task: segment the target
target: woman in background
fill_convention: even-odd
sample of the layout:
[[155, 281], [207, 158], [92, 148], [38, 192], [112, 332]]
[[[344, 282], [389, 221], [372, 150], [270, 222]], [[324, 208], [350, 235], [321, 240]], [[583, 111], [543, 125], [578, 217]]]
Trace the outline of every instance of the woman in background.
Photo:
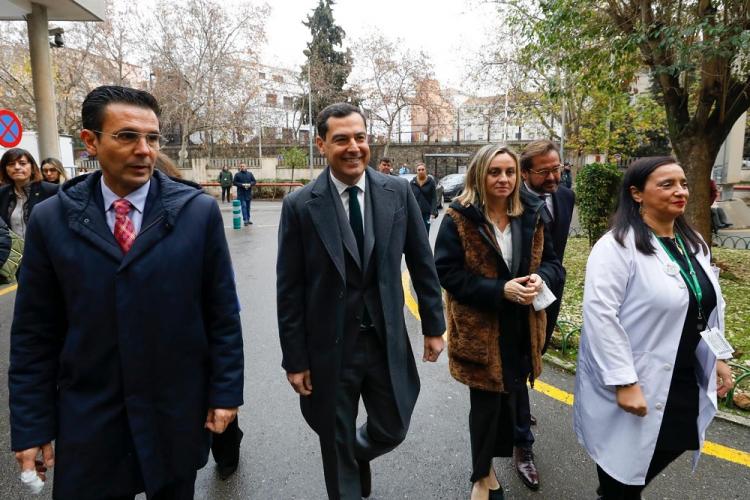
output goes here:
[[6, 151], [0, 159], [0, 180], [3, 184], [0, 188], [0, 216], [14, 232], [23, 238], [32, 209], [38, 203], [57, 193], [59, 185], [51, 184], [42, 180], [42, 175], [38, 166], [32, 155], [26, 150], [19, 148], [13, 148]]
[[43, 160], [41, 164], [41, 169], [43, 177], [43, 180], [53, 184], [63, 184], [67, 179], [64, 167], [61, 161], [55, 158], [51, 157]]

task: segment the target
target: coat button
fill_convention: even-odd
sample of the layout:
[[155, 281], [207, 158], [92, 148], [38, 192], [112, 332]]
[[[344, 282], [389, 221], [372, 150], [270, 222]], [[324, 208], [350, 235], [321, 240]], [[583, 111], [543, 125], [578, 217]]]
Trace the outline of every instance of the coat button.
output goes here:
[[656, 409], [658, 410], [662, 410], [663, 408], [663, 404], [661, 403], [657, 403], [655, 406]]
[[87, 224], [90, 222], [90, 219], [88, 218], [84, 218], [83, 221], [86, 225]]
[[341, 299], [344, 297], [344, 292], [342, 291], [340, 291], [338, 295], [338, 298]]
[[664, 370], [666, 371], [670, 371], [672, 367], [670, 364], [665, 364], [663, 367]]
[[685, 289], [686, 287], [685, 283], [681, 283], [678, 285], [680, 289]]

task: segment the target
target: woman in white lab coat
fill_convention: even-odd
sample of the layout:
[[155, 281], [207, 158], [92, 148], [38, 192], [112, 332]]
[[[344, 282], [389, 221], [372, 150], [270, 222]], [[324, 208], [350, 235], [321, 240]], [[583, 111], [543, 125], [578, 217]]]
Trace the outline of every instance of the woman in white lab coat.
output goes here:
[[[601, 495], [605, 500], [639, 498], [644, 486], [685, 450], [695, 450], [694, 466], [697, 460], [707, 427], [716, 412], [716, 397], [725, 395], [733, 383], [727, 363], [718, 360], [700, 333], [715, 328], [714, 335], [723, 338], [724, 303], [716, 274], [711, 265], [708, 247], [698, 233], [692, 229], [683, 216], [689, 195], [685, 174], [673, 157], [649, 157], [635, 161], [626, 172], [611, 230], [594, 245], [586, 267], [582, 329], [575, 389], [574, 424], [579, 441], [597, 464]], [[729, 354], [719, 352], [719, 358], [729, 358]]]

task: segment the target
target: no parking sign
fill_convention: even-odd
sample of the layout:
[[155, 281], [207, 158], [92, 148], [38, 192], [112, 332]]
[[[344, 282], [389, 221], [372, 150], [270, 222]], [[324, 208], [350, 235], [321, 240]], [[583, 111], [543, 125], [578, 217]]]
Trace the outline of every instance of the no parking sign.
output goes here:
[[20, 143], [22, 136], [23, 129], [20, 120], [12, 111], [5, 109], [0, 109], [0, 145], [7, 148], [12, 148]]

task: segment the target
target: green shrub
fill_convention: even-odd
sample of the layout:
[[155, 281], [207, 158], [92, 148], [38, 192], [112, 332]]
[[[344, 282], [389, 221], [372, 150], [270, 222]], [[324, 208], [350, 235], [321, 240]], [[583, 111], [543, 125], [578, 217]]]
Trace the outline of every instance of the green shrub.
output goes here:
[[616, 208], [618, 191], [622, 180], [622, 174], [615, 165], [610, 164], [592, 163], [583, 167], [577, 175], [575, 185], [579, 219], [582, 229], [586, 232], [591, 246], [608, 230], [610, 218]]

